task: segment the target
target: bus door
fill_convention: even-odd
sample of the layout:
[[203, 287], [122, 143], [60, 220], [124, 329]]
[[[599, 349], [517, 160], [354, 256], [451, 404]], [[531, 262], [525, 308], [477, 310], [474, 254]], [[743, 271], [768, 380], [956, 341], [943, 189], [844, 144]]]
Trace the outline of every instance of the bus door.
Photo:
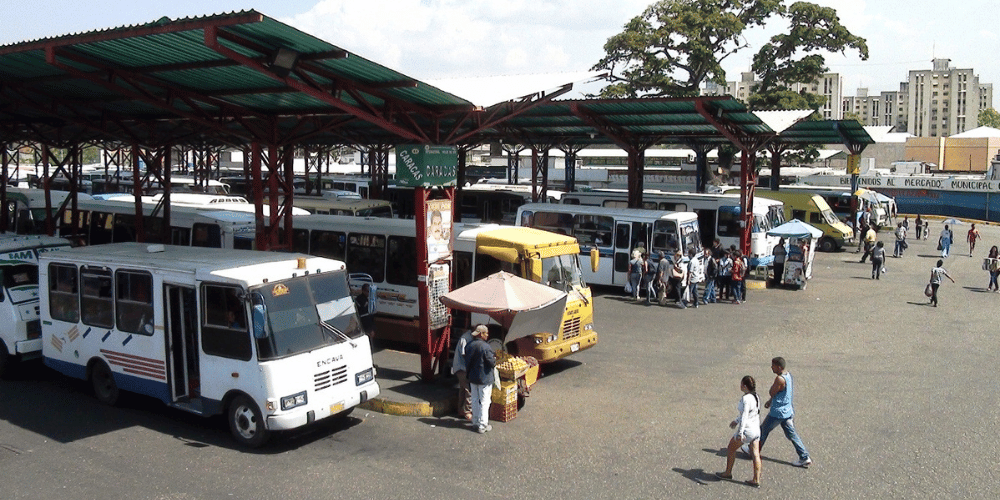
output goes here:
[[178, 402], [189, 402], [193, 399], [200, 397], [200, 380], [197, 326], [197, 308], [194, 288], [189, 286], [173, 285], [164, 285], [166, 329], [169, 375], [173, 401]]
[[698, 217], [698, 222], [701, 233], [703, 248], [712, 248], [716, 237], [716, 226], [717, 218], [715, 209], [699, 209], [701, 210], [694, 210]]
[[616, 222], [615, 230], [614, 253], [614, 266], [612, 279], [612, 283], [619, 283], [623, 284], [627, 282], [631, 248], [631, 224], [628, 222]]

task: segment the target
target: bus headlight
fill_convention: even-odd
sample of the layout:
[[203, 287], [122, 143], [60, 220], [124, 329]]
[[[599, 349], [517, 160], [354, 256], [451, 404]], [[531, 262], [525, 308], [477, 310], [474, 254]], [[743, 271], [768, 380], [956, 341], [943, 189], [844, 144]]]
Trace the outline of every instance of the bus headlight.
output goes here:
[[593, 330], [593, 323], [589, 323], [583, 326], [584, 331], [589, 331]]
[[307, 402], [307, 396], [306, 391], [304, 391], [293, 395], [287, 396], [281, 398], [281, 407], [282, 411], [292, 409], [296, 407], [305, 405]]
[[374, 379], [374, 372], [373, 367], [359, 372], [355, 376], [357, 386], [360, 386], [370, 382]]

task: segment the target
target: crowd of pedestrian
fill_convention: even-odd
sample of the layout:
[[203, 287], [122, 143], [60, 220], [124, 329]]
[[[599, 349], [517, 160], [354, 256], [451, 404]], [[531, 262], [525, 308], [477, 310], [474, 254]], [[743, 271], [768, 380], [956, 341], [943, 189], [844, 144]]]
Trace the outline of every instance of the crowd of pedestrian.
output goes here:
[[672, 304], [681, 309], [725, 301], [740, 305], [746, 301], [747, 295], [745, 280], [749, 272], [749, 259], [733, 245], [727, 249], [722, 246], [720, 240], [716, 239], [712, 247], [699, 251], [692, 248], [686, 251], [658, 252], [653, 263], [643, 247], [632, 251], [626, 291], [632, 300], [639, 301], [643, 295], [647, 303]]

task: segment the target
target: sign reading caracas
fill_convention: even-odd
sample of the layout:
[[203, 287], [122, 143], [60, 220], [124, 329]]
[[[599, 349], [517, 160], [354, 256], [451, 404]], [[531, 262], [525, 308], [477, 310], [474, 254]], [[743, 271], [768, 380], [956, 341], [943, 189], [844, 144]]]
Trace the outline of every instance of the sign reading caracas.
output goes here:
[[395, 181], [397, 185], [413, 187], [455, 186], [457, 173], [457, 148], [452, 146], [416, 145], [397, 145], [396, 150], [396, 168]]

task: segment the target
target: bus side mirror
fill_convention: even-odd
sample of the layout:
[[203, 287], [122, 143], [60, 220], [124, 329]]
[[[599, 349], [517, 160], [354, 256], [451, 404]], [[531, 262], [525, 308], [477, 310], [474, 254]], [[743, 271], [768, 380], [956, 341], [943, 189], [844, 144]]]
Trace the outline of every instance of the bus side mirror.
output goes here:
[[590, 253], [591, 264], [592, 272], [598, 272], [599, 266], [599, 251], [596, 246], [591, 248]]
[[266, 307], [262, 304], [255, 304], [252, 308], [252, 316], [254, 337], [258, 339], [268, 338], [269, 334], [267, 329], [266, 314]]

